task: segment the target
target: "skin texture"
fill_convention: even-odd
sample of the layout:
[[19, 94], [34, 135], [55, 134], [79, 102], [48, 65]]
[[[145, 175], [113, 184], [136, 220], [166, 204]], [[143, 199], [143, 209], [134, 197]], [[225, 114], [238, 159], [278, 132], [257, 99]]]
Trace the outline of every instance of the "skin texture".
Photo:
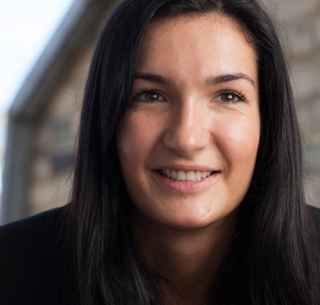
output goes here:
[[[205, 304], [202, 298], [212, 285], [227, 250], [236, 221], [237, 209], [248, 189], [254, 169], [260, 134], [260, 125], [257, 66], [255, 52], [241, 31], [240, 27], [227, 17], [209, 14], [193, 16], [183, 16], [156, 21], [149, 28], [144, 39], [133, 85], [130, 105], [119, 127], [117, 137], [117, 147], [124, 180], [134, 205], [131, 218], [135, 240], [143, 256], [159, 273], [172, 281], [186, 304]], [[190, 182], [173, 181], [161, 175], [159, 171], [164, 169], [190, 171], [210, 171], [212, 175], [200, 181]], [[166, 304], [176, 304], [173, 294], [163, 289], [167, 299]]]

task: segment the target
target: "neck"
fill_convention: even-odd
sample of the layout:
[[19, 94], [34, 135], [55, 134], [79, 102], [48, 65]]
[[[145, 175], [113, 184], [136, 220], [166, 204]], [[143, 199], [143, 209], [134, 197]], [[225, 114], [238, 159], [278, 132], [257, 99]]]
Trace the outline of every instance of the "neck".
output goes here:
[[204, 228], [198, 229], [186, 229], [167, 227], [155, 222], [151, 222], [142, 215], [134, 214], [132, 220], [133, 235], [136, 246], [145, 262], [161, 276], [174, 285], [169, 286], [165, 280], [160, 286], [166, 304], [179, 304], [177, 297], [185, 304], [206, 304], [208, 297], [210, 300], [212, 289], [221, 267], [228, 252], [234, 229], [236, 217], [236, 213], [228, 215], [228, 219], [214, 223]]

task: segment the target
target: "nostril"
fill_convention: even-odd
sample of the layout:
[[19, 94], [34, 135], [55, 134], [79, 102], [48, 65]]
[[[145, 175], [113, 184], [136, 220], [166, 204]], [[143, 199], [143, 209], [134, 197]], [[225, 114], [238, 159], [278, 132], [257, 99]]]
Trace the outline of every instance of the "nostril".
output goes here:
[[197, 138], [194, 137], [184, 138], [176, 136], [172, 136], [170, 139], [166, 138], [163, 142], [165, 146], [175, 151], [181, 155], [184, 156], [188, 156], [193, 154], [193, 153], [198, 151], [204, 149], [207, 145], [206, 141], [200, 141], [195, 139]]
[[173, 150], [178, 153], [182, 156], [189, 156], [198, 151], [202, 150], [210, 144], [210, 134], [206, 128], [204, 128], [202, 124], [198, 122], [195, 124], [183, 124], [178, 121], [169, 126], [165, 133], [163, 134], [162, 141], [166, 147]]

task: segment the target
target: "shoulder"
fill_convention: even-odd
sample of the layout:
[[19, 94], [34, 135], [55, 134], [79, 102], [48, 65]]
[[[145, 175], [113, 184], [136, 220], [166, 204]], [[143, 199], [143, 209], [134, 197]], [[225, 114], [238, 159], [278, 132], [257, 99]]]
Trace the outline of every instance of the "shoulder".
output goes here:
[[[42, 249], [42, 251], [48, 247], [52, 249], [55, 247], [55, 242], [59, 242], [59, 237], [62, 227], [63, 220], [62, 219], [64, 208], [57, 208], [17, 221], [16, 221], [0, 227], [0, 263], [5, 259], [18, 259], [23, 257], [26, 258], [26, 255], [30, 254]], [[20, 255], [17, 254], [21, 251]], [[21, 255], [22, 252], [25, 255]]]
[[[39, 214], [32, 216], [4, 225], [0, 226], [0, 240], [2, 241], [14, 238], [20, 238], [22, 233], [23, 236], [28, 236], [28, 234], [33, 234], [35, 233], [37, 237], [42, 237], [46, 236], [47, 231], [56, 223], [61, 219], [61, 216], [65, 207], [61, 207], [57, 208], [43, 212]], [[43, 229], [40, 231], [37, 229]]]
[[64, 235], [64, 222], [63, 218], [65, 207], [55, 209], [5, 225], [0, 227], [0, 294], [4, 305], [7, 304], [56, 304], [48, 302], [49, 298], [55, 299], [61, 275], [63, 274], [61, 269], [64, 265], [66, 254], [65, 248], [63, 240]]

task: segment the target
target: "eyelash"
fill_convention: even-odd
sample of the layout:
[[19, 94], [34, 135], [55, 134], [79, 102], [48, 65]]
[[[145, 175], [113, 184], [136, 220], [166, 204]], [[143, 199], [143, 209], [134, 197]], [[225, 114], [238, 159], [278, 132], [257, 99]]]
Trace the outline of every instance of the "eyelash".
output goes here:
[[225, 89], [221, 91], [220, 91], [217, 97], [221, 96], [222, 95], [226, 95], [231, 94], [237, 97], [240, 100], [233, 102], [221, 102], [223, 103], [230, 104], [234, 104], [248, 101], [245, 95], [236, 91], [232, 89]]
[[[132, 102], [143, 101], [140, 97], [144, 94], [155, 94], [160, 96], [164, 99], [165, 99], [161, 93], [156, 89], [142, 89], [136, 94], [131, 97], [130, 101]], [[153, 101], [145, 101], [143, 102], [153, 103]], [[161, 99], [160, 101], [162, 101]], [[156, 102], [155, 100], [154, 102]]]
[[[143, 101], [140, 97], [145, 94], [155, 94], [160, 96], [165, 100], [164, 96], [156, 89], [146, 89], [146, 88], [141, 90], [130, 98], [130, 102], [136, 102], [140, 101], [149, 103], [153, 103], [158, 101], [162, 101], [163, 100], [147, 101]], [[232, 89], [225, 89], [221, 91], [220, 91], [218, 95], [214, 99], [214, 100], [223, 95], [226, 95], [231, 94], [238, 98], [240, 100], [232, 102], [225, 102], [221, 101], [221, 103], [230, 104], [234, 104], [244, 102], [248, 101], [247, 100], [244, 94], [238, 92]]]

